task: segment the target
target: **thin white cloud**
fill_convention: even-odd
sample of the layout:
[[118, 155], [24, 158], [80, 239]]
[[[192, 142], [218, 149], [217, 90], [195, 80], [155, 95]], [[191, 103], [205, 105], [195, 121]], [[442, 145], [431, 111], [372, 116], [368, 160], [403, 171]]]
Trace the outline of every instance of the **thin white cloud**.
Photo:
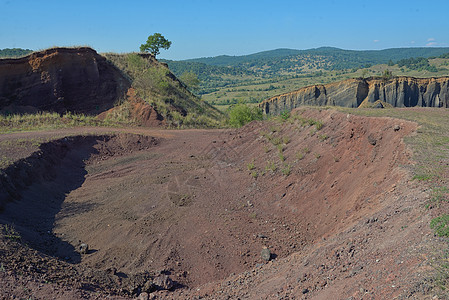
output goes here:
[[412, 41], [409, 43], [414, 44], [415, 44], [415, 41]]
[[431, 42], [435, 41], [435, 38], [431, 38], [433, 37], [429, 38], [428, 37], [427, 42]]
[[430, 42], [425, 45], [427, 46], [436, 46], [439, 44], [435, 42]]
[[376, 40], [378, 39], [372, 41], [375, 43], [377, 43], [381, 40]]

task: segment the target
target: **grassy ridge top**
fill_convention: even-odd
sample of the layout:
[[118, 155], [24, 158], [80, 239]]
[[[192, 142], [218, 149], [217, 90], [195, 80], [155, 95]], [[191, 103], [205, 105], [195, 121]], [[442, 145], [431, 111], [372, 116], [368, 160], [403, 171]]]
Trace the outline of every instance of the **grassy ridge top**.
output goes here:
[[126, 54], [105, 53], [104, 56], [113, 64], [118, 68], [131, 80], [133, 88], [137, 91], [137, 95], [154, 107], [156, 111], [162, 115], [169, 125], [175, 126], [194, 127], [198, 126], [205, 127], [215, 127], [219, 125], [223, 117], [219, 111], [190, 92], [182, 82], [169, 70], [165, 64], [159, 62], [152, 55], [134, 53]]

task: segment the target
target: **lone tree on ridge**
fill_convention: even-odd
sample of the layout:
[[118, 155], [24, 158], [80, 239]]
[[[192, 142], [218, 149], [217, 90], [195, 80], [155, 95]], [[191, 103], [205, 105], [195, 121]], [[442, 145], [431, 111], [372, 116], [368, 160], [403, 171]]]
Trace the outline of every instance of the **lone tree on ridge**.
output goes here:
[[166, 38], [159, 33], [155, 33], [155, 34], [149, 36], [145, 44], [141, 44], [140, 49], [141, 52], [147, 52], [152, 54], [156, 56], [161, 53], [160, 52], [160, 48], [166, 49], [166, 50], [170, 48], [172, 42], [167, 40]]

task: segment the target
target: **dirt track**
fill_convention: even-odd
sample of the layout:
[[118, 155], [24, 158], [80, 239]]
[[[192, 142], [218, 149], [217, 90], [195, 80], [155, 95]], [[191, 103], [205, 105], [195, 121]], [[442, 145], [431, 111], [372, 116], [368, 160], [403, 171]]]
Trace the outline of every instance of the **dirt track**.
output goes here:
[[[303, 117], [323, 121], [323, 129], [292, 123], [254, 122], [239, 130], [191, 130], [175, 131], [153, 130], [74, 129], [44, 133], [25, 133], [0, 136], [0, 142], [68, 136], [76, 136], [51, 144], [50, 149], [65, 149], [64, 155], [49, 154], [52, 163], [45, 174], [27, 161], [30, 169], [17, 174], [28, 174], [30, 178], [22, 187], [15, 187], [19, 198], [7, 204], [0, 216], [1, 224], [12, 224], [30, 249], [3, 238], [0, 250], [0, 259], [6, 271], [1, 273], [2, 297], [33, 295], [38, 298], [96, 298], [92, 291], [126, 296], [137, 296], [148, 279], [167, 274], [175, 283], [175, 291], [156, 291], [151, 295], [158, 298], [189, 299], [193, 297], [271, 299], [313, 298], [320, 299], [391, 299], [395, 297], [415, 297], [425, 290], [420, 277], [428, 270], [425, 254], [433, 238], [428, 227], [429, 220], [420, 205], [429, 197], [410, 180], [405, 169], [400, 166], [409, 164], [410, 154], [401, 139], [416, 130], [416, 124], [400, 120], [356, 117], [329, 110], [296, 111]], [[4, 155], [17, 159], [29, 157], [33, 147], [14, 152], [2, 142]], [[284, 139], [283, 162], [276, 147], [266, 137]], [[269, 247], [273, 259], [267, 263], [260, 258], [263, 247]], [[82, 256], [77, 250], [80, 243], [87, 243], [91, 250]], [[75, 137], [95, 130], [97, 137]], [[110, 131], [122, 132], [111, 138]], [[140, 136], [124, 133], [132, 131]]]

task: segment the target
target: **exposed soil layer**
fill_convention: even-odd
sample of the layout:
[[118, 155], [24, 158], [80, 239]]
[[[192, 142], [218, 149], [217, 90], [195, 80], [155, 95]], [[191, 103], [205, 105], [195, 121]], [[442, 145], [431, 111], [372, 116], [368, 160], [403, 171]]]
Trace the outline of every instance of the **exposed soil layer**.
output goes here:
[[128, 120], [130, 120], [134, 123], [141, 126], [150, 127], [160, 127], [166, 125], [166, 123], [162, 115], [161, 115], [150, 105], [141, 98], [136, 95], [136, 91], [131, 87], [127, 92], [126, 97], [126, 101], [127, 101], [124, 105], [112, 108], [96, 116], [101, 120], [108, 118], [114, 119], [114, 115], [120, 114], [124, 109], [128, 110]]
[[285, 111], [289, 111], [295, 108], [306, 105], [323, 106], [364, 107], [373, 107], [382, 108], [386, 105], [391, 107], [449, 107], [449, 77], [427, 78], [418, 78], [401, 76], [388, 79], [374, 77], [349, 79], [322, 85], [315, 85], [304, 87], [296, 91], [291, 92], [272, 97], [259, 104], [265, 114], [278, 115]]
[[[149, 131], [139, 135], [124, 134], [68, 137], [42, 145], [40, 151], [3, 170], [3, 184], [8, 187], [3, 199], [4, 209], [0, 216], [1, 223], [12, 227], [18, 235], [6, 234], [6, 226], [0, 245], [0, 261], [5, 271], [1, 273], [2, 297], [25, 296], [24, 286], [36, 297], [67, 298], [102, 298], [108, 295], [135, 296], [146, 290], [155, 298], [189, 299], [201, 297], [221, 299], [235, 298], [284, 299], [299, 298], [344, 299], [351, 297], [368, 299], [415, 295], [423, 290], [417, 284], [428, 268], [422, 255], [433, 240], [428, 229], [428, 217], [418, 208], [428, 196], [409, 181], [406, 170], [401, 166], [409, 163], [410, 156], [401, 139], [416, 130], [416, 124], [400, 120], [358, 117], [329, 110], [297, 110], [291, 122], [254, 122], [238, 130]], [[269, 263], [260, 256], [265, 246], [271, 251]], [[88, 244], [90, 250], [84, 255], [78, 250], [81, 243]]]
[[22, 58], [14, 59], [0, 59], [0, 112], [5, 114], [44, 111], [54, 111], [59, 113], [72, 112], [96, 115], [113, 107], [125, 94], [130, 85], [129, 80], [115, 67], [107, 62], [105, 58], [97, 54], [95, 50], [85, 47], [79, 48], [53, 48], [38, 52]]

